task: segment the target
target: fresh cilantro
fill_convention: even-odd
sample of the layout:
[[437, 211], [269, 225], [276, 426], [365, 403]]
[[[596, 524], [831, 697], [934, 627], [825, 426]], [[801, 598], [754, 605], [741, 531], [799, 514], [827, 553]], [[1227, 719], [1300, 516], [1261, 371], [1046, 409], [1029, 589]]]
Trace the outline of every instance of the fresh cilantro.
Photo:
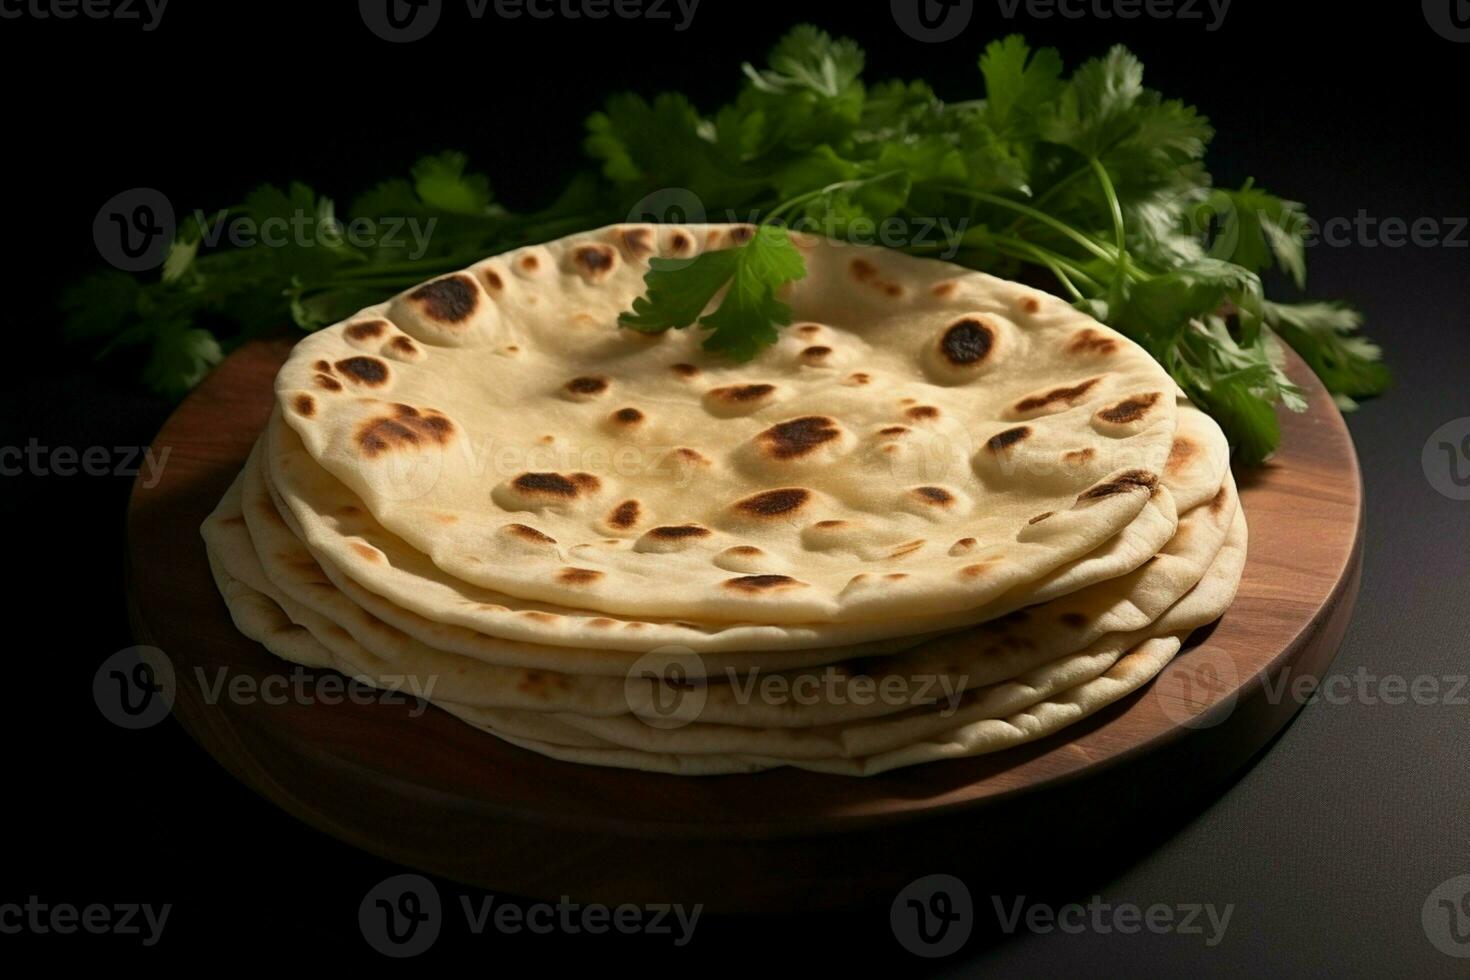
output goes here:
[[1031, 50], [1020, 36], [1012, 35], [987, 46], [979, 62], [986, 93], [985, 121], [997, 135], [1018, 145], [1023, 145], [1037, 137], [1037, 121], [1064, 91], [1064, 64], [1054, 49]]
[[[785, 231], [769, 226], [757, 228], [749, 241], [737, 247], [705, 253], [692, 261], [653, 258], [647, 277], [648, 294], [635, 300], [632, 312], [621, 314], [621, 324], [645, 332], [684, 328], [697, 321], [713, 332], [704, 340], [704, 349], [719, 352], [744, 363], [778, 339], [777, 326], [790, 324], [792, 309], [776, 298], [776, 292], [787, 283], [805, 276], [804, 262]], [[720, 290], [729, 286], [717, 309], [707, 315], [701, 315]]]
[[651, 271], [645, 275], [646, 295], [634, 300], [632, 312], [621, 313], [620, 324], [642, 332], [652, 333], [687, 327], [699, 319], [717, 292], [730, 282], [743, 249], [733, 248], [704, 253], [692, 261], [657, 258], [651, 260]]
[[1303, 207], [1248, 183], [1237, 189], [1215, 187], [1203, 160], [1215, 132], [1197, 109], [1147, 88], [1143, 64], [1121, 46], [1068, 72], [1058, 52], [1009, 36], [986, 44], [977, 62], [977, 98], [945, 102], [924, 80], [865, 82], [865, 54], [855, 43], [804, 24], [787, 33], [762, 66], [747, 64], [735, 99], [706, 114], [681, 93], [614, 95], [587, 121], [584, 148], [591, 162], [546, 209], [516, 214], [495, 203], [489, 180], [453, 151], [420, 160], [406, 177], [380, 183], [353, 200], [346, 217], [370, 224], [409, 221], [432, 231], [417, 245], [400, 237], [232, 248], [212, 235], [225, 220], [307, 216], [317, 224], [336, 221], [334, 202], [305, 186], [262, 187], [228, 210], [185, 220], [159, 275], [145, 280], [113, 272], [84, 279], [65, 297], [68, 335], [106, 350], [146, 349], [146, 382], [174, 394], [193, 384], [221, 353], [290, 319], [303, 329], [316, 329], [427, 278], [506, 249], [625, 219], [631, 207], [674, 188], [698, 201], [709, 220], [756, 223], [757, 231], [746, 243], [681, 261], [654, 260], [645, 293], [620, 320], [629, 330], [654, 331], [702, 326], [707, 349], [744, 361], [775, 341], [792, 314], [778, 295], [805, 267], [782, 224], [851, 238], [881, 222], [916, 254], [935, 255], [1001, 276], [1048, 280], [1079, 307], [1140, 343], [1223, 428], [1240, 458], [1250, 463], [1267, 457], [1280, 439], [1275, 408], [1303, 409], [1303, 392], [1283, 374], [1282, 344], [1294, 348], [1344, 407], [1383, 390], [1390, 380], [1378, 347], [1361, 335], [1361, 315], [1337, 302], [1284, 302], [1267, 297], [1261, 276], [1269, 273], [1300, 291], [1306, 284]]
[[1326, 303], [1279, 304], [1268, 302], [1263, 304], [1263, 317], [1270, 327], [1304, 358], [1344, 410], [1355, 407], [1355, 399], [1374, 396], [1386, 389], [1391, 379], [1390, 372], [1381, 361], [1382, 350], [1369, 339], [1358, 334], [1362, 321], [1361, 313], [1345, 304]]
[[174, 397], [181, 397], [204, 377], [208, 370], [221, 361], [223, 356], [219, 343], [208, 330], [186, 327], [179, 323], [171, 323], [155, 337], [150, 356], [144, 369], [146, 381], [157, 390]]
[[491, 197], [488, 179], [482, 175], [465, 173], [467, 158], [461, 153], [447, 152], [419, 161], [413, 168], [414, 188], [419, 198], [430, 208], [453, 214], [470, 215], [486, 215], [491, 207]]
[[865, 55], [855, 42], [848, 39], [835, 39], [812, 25], [799, 25], [775, 46], [769, 57], [770, 69], [762, 72], [747, 64], [743, 69], [757, 89], [765, 92], [780, 94], [808, 90], [829, 99], [841, 99], [861, 90], [860, 76], [865, 65]]
[[1298, 289], [1306, 287], [1304, 235], [1307, 223], [1302, 204], [1283, 200], [1260, 190], [1248, 182], [1238, 191], [1216, 190], [1204, 206], [1205, 214], [1215, 210], [1218, 226], [1215, 239], [1229, 248], [1229, 260], [1254, 272], [1263, 272], [1274, 264], [1291, 278]]

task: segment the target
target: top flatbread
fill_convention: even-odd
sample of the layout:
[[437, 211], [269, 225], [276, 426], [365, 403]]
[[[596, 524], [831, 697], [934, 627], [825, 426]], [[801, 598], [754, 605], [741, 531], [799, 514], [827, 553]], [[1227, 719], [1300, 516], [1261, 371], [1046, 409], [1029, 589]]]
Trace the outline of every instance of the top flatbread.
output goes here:
[[353, 491], [381, 524], [458, 579], [520, 598], [618, 614], [714, 622], [823, 623], [948, 614], [982, 605], [1098, 548], [1141, 515], [1166, 463], [1176, 427], [1175, 386], [1143, 349], [1048, 294], [939, 262], [816, 239], [800, 238], [808, 275], [782, 293], [796, 317], [779, 342], [745, 365], [703, 353], [699, 328], [646, 337], [617, 327], [617, 315], [642, 293], [649, 256], [689, 257], [742, 236], [741, 226], [620, 226], [511, 252], [425, 285], [301, 341], [276, 381], [280, 410], [313, 459]]

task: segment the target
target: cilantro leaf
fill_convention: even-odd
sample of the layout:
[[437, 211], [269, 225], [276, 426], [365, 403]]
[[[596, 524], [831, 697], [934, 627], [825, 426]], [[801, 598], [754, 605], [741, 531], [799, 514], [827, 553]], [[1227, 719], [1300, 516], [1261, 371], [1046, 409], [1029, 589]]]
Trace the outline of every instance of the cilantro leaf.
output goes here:
[[1063, 62], [1055, 49], [1045, 48], [1033, 52], [1020, 35], [1012, 35], [988, 45], [980, 59], [979, 66], [985, 85], [986, 121], [1001, 138], [1020, 140], [1033, 138], [1036, 133], [1038, 117], [1063, 90]]
[[835, 39], [812, 24], [795, 26], [775, 47], [769, 57], [770, 68], [762, 72], [746, 64], [745, 72], [755, 86], [762, 91], [774, 94], [785, 94], [805, 89], [829, 99], [841, 99], [861, 89], [860, 77], [865, 61], [864, 52], [850, 39]]
[[180, 397], [197, 384], [212, 367], [224, 358], [218, 341], [205, 329], [188, 327], [176, 322], [167, 325], [154, 339], [151, 355], [144, 369], [144, 378], [151, 388], [170, 397]]
[[[1109, 310], [1108, 321], [1159, 357], [1178, 341], [1191, 322], [1216, 314], [1227, 302], [1234, 303], [1237, 312], [1243, 310], [1253, 312], [1259, 308], [1260, 282], [1254, 274], [1243, 268], [1219, 260], [1204, 258], [1141, 282], [1124, 285], [1124, 300]], [[1254, 325], [1256, 318], [1248, 317], [1248, 326]]]
[[[742, 245], [705, 253], [691, 261], [654, 259], [646, 276], [647, 294], [634, 300], [632, 311], [620, 315], [620, 324], [645, 332], [684, 328], [697, 321], [712, 332], [703, 343], [705, 349], [723, 353], [738, 361], [748, 361], [777, 339], [776, 326], [790, 324], [792, 310], [775, 296], [780, 287], [805, 275], [804, 261], [784, 230], [763, 225]], [[724, 297], [715, 311], [702, 315], [717, 293], [728, 285]]]
[[1041, 133], [1048, 141], [1070, 147], [1085, 157], [1101, 156], [1132, 133], [1138, 125], [1135, 109], [1148, 95], [1143, 86], [1143, 65], [1123, 46], [1114, 46], [1104, 58], [1089, 60], [1077, 70], [1047, 113], [1041, 125]]
[[376, 219], [388, 215], [407, 216], [424, 213], [427, 209], [409, 180], [399, 178], [380, 183], [358, 197], [352, 202], [349, 213], [352, 218]]
[[1362, 314], [1343, 303], [1278, 304], [1267, 301], [1263, 305], [1263, 317], [1272, 329], [1296, 350], [1335, 396], [1341, 408], [1352, 409], [1356, 399], [1381, 394], [1390, 384], [1391, 376], [1388, 368], [1381, 362], [1382, 350], [1370, 340], [1357, 334], [1362, 324]]
[[1219, 237], [1228, 248], [1228, 260], [1256, 272], [1262, 272], [1274, 263], [1289, 275], [1299, 289], [1305, 287], [1306, 279], [1304, 237], [1307, 217], [1301, 204], [1284, 200], [1253, 186], [1251, 181], [1239, 190], [1216, 190], [1204, 207], [1216, 211], [1220, 217]]
[[688, 189], [710, 206], [737, 203], [760, 184], [742, 176], [740, 163], [722, 152], [713, 128], [684, 95], [664, 92], [650, 102], [635, 94], [615, 95], [607, 101], [605, 108], [587, 119], [584, 149], [594, 160], [601, 161], [603, 177], [619, 190], [624, 216], [629, 205], [649, 191], [672, 188]]
[[1280, 444], [1280, 426], [1273, 405], [1250, 386], [1247, 379], [1226, 379], [1185, 385], [1186, 391], [1197, 405], [1218, 421], [1236, 456], [1249, 466], [1268, 460]]
[[492, 200], [488, 178], [478, 174], [466, 173], [467, 157], [462, 153], [447, 151], [436, 156], [423, 158], [412, 169], [413, 185], [418, 198], [431, 207], [448, 213], [467, 215], [484, 215], [490, 210]]
[[645, 274], [646, 294], [634, 299], [632, 311], [620, 314], [619, 324], [644, 332], [657, 333], [671, 328], [682, 329], [698, 320], [715, 295], [734, 275], [738, 253], [736, 248], [703, 253], [693, 260], [655, 258], [650, 261], [651, 271]]

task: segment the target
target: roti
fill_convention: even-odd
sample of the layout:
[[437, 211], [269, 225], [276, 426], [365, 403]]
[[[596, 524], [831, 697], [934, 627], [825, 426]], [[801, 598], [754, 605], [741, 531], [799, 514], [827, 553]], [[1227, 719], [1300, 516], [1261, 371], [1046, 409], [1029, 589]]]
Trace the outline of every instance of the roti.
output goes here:
[[[893, 652], [914, 645], [927, 635], [993, 618], [1035, 601], [1045, 601], [1128, 572], [1157, 553], [1173, 532], [1176, 522], [1162, 493], [1153, 494], [1135, 521], [1100, 548], [999, 599], [989, 607], [916, 622], [897, 617], [880, 623], [822, 624], [713, 624], [607, 616], [545, 603], [529, 603], [457, 580], [381, 526], [344, 485], [312, 462], [292, 429], [273, 418], [260, 464], [281, 515], [311, 551], [325, 575], [359, 606], [428, 644], [495, 663], [543, 666], [519, 655], [517, 642], [600, 650], [590, 658], [575, 649], [560, 661], [562, 670], [622, 674], [638, 655], [671, 646], [709, 656], [719, 652], [721, 662], [737, 669], [760, 666], [777, 669], [830, 662], [824, 647], [870, 643], [867, 653]], [[1228, 470], [1228, 446], [1217, 424], [1180, 398], [1179, 425], [1160, 483], [1181, 509], [1192, 509], [1215, 497]]]
[[[1129, 633], [1148, 626], [1197, 583], [1220, 552], [1235, 512], [1233, 484], [1227, 481], [1210, 501], [1189, 512], [1167, 549], [1132, 574], [967, 630], [930, 640], [899, 656], [874, 657], [862, 646], [845, 651], [848, 658], [824, 670], [759, 672], [748, 678], [708, 671], [702, 663], [682, 667], [709, 680], [691, 718], [709, 724], [810, 727], [901, 712], [908, 707], [934, 703], [937, 693], [953, 698], [968, 690], [1016, 676], [1095, 642], [1108, 633]], [[670, 721], [660, 675], [643, 676], [635, 664], [623, 678], [578, 676], [553, 669], [564, 649], [543, 648], [541, 662], [532, 668], [499, 667], [433, 649], [372, 616], [326, 582], [310, 553], [291, 533], [249, 465], [205, 524], [204, 533], [212, 555], [235, 582], [263, 595], [314, 636], [357, 676], [372, 677], [377, 685], [409, 683], [410, 690], [467, 706], [567, 712], [596, 717], [631, 714], [663, 724]], [[787, 692], [821, 690], [824, 698], [775, 701], [750, 696], [751, 689], [774, 683]], [[903, 692], [904, 699], [871, 697], [872, 691]]]
[[420, 287], [302, 340], [276, 379], [279, 407], [313, 461], [345, 485], [383, 527], [455, 579], [516, 598], [620, 615], [714, 623], [882, 623], [901, 616], [912, 634], [938, 618], [981, 607], [1098, 548], [1138, 518], [1159, 484], [1177, 427], [1176, 386], [1142, 348], [1053, 296], [945, 263], [815, 238], [801, 239], [808, 274], [784, 292], [797, 322], [754, 360], [741, 365], [703, 351], [697, 329], [646, 335], [619, 328], [617, 317], [642, 291], [650, 257], [687, 258], [740, 238], [741, 226], [619, 226], [507, 253]]

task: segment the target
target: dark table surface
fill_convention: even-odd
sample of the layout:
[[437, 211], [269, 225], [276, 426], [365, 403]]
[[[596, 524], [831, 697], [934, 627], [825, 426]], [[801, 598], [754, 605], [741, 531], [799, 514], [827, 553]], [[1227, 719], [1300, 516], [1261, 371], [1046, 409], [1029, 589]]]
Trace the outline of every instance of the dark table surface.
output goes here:
[[[1098, 839], [1088, 860], [1063, 864], [1035, 854], [1033, 887], [994, 896], [972, 878], [977, 931], [962, 951], [940, 962], [914, 958], [893, 939], [885, 906], [792, 919], [702, 920], [684, 947], [665, 936], [504, 935], [449, 928], [427, 958], [497, 969], [512, 963], [732, 970], [855, 969], [1036, 976], [1081, 971], [1195, 975], [1465, 975], [1445, 899], [1469, 889], [1470, 813], [1470, 507], [1439, 444], [1470, 432], [1470, 174], [1463, 161], [1463, 91], [1470, 46], [1440, 37], [1415, 3], [1377, 11], [1236, 1], [1216, 31], [1200, 21], [1045, 17], [977, 2], [968, 32], [947, 44], [920, 45], [897, 32], [884, 4], [862, 14], [798, 2], [770, 8], [704, 0], [686, 32], [635, 22], [499, 21], [435, 41], [389, 47], [366, 34], [354, 11], [302, 13], [304, 5], [223, 3], [170, 6], [154, 31], [117, 22], [0, 20], [0, 75], [9, 94], [8, 325], [0, 446], [105, 447], [117, 468], [150, 439], [170, 407], [135, 384], [135, 365], [91, 359], [56, 336], [55, 289], [97, 260], [89, 225], [100, 203], [124, 188], [153, 185], [203, 208], [237, 198], [260, 180], [304, 179], [348, 193], [438, 147], [467, 147], [509, 200], [533, 200], [572, 167], [580, 118], [610, 90], [684, 88], [705, 103], [729, 95], [739, 60], [758, 57], [790, 22], [811, 18], [865, 42], [877, 75], [932, 76], [963, 92], [982, 42], [1013, 30], [1061, 47], [1073, 61], [1120, 40], [1142, 55], [1154, 85], [1202, 106], [1220, 130], [1211, 164], [1224, 183], [1251, 177], [1354, 229], [1309, 253], [1313, 295], [1350, 298], [1364, 308], [1397, 373], [1395, 390], [1349, 417], [1367, 488], [1366, 556], [1358, 607], [1326, 689], [1230, 786], [1141, 824], [1127, 839]], [[104, 657], [129, 645], [120, 566], [128, 475], [83, 477], [34, 472], [0, 480], [0, 512], [13, 570], [6, 584], [12, 692], [4, 714], [8, 754], [5, 856], [0, 861], [0, 930], [8, 903], [171, 905], [155, 955], [244, 961], [265, 952], [290, 963], [371, 955], [356, 924], [361, 897], [398, 869], [301, 826], [233, 781], [170, 722], [139, 733], [113, 728], [92, 705], [91, 677]], [[38, 934], [29, 930], [0, 940], [56, 957], [98, 954], [120, 963], [145, 948], [140, 936]], [[1118, 929], [1117, 910], [1160, 906], [1201, 929]], [[1069, 930], [999, 926], [1020, 899], [1024, 908], [1063, 909]], [[1438, 244], [1389, 245], [1382, 222], [1433, 219]], [[447, 902], [481, 894], [440, 881]], [[1470, 899], [1454, 920], [1470, 934]]]

